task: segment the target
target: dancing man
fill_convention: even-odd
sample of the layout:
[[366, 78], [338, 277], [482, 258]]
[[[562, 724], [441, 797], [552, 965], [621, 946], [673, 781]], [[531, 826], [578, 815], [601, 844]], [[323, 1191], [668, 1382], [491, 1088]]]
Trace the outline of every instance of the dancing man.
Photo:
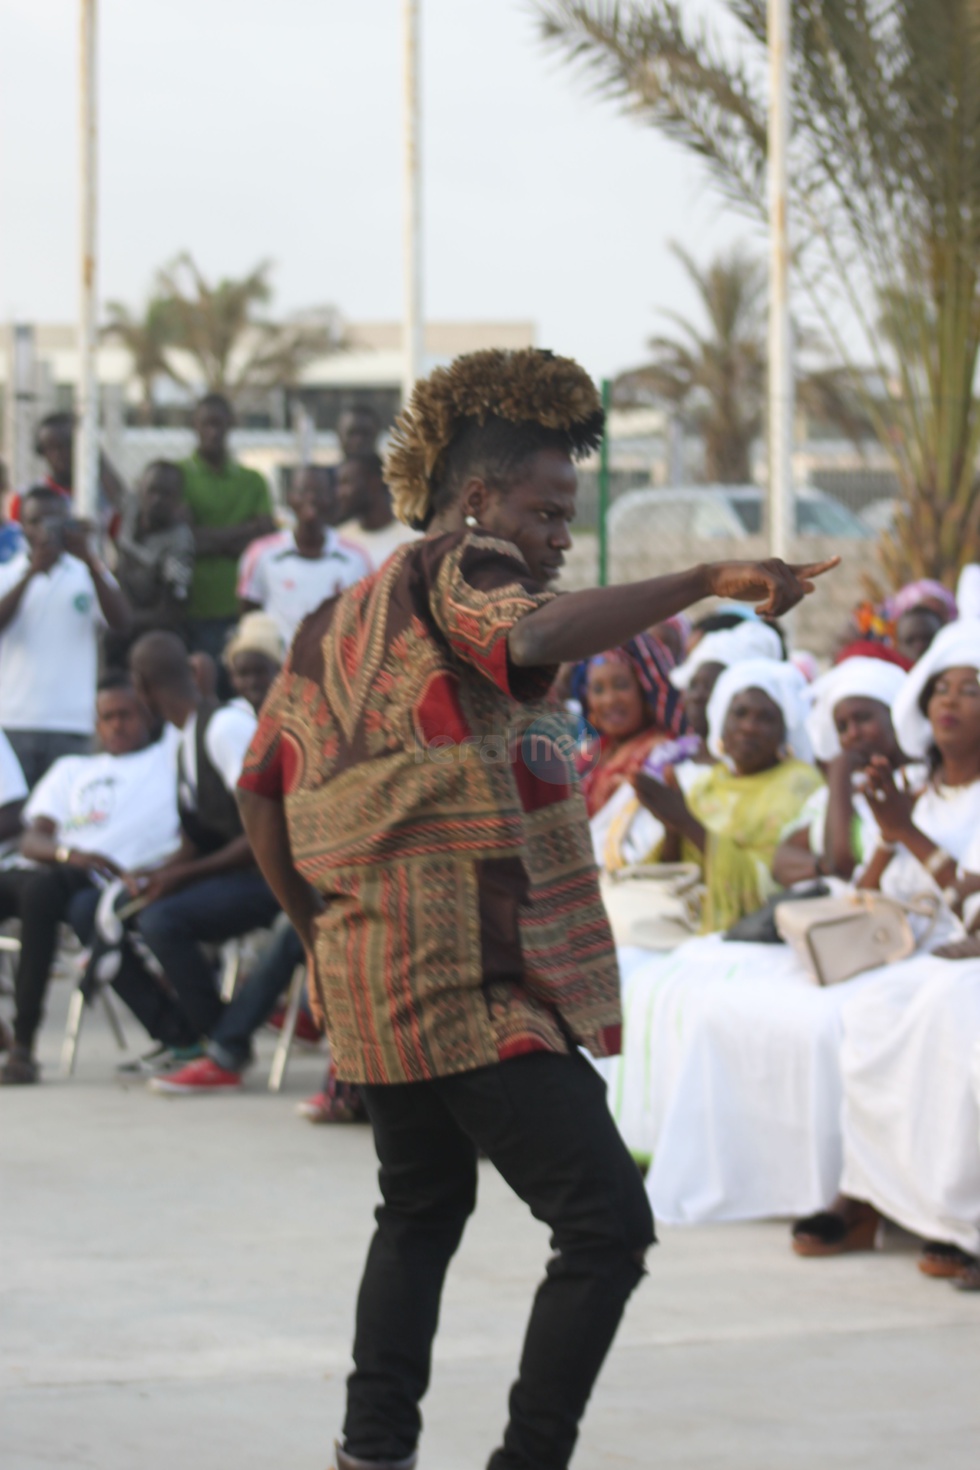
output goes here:
[[594, 384], [576, 363], [538, 350], [470, 354], [420, 382], [393, 435], [387, 475], [398, 517], [426, 535], [398, 550], [378, 572], [322, 606], [301, 625], [288, 662], [268, 700], [240, 781], [240, 808], [257, 860], [308, 948], [314, 1000], [321, 1007], [338, 1076], [362, 1087], [380, 1164], [381, 1204], [359, 1294], [353, 1360], [338, 1470], [413, 1470], [444, 1276], [475, 1202], [479, 1149], [552, 1233], [553, 1254], [534, 1302], [503, 1442], [490, 1458], [489, 1470], [563, 1470], [572, 1454], [582, 1413], [655, 1234], [643, 1184], [607, 1110], [602, 1082], [579, 1048], [599, 1057], [618, 1052], [621, 1017], [616, 955], [597, 886], [585, 808], [544, 699], [560, 663], [596, 655], [709, 595], [757, 600], [774, 616], [795, 605], [834, 561], [795, 569], [779, 562], [707, 566], [636, 584], [559, 595], [552, 587], [570, 544], [576, 494], [574, 460], [598, 447], [604, 417]]

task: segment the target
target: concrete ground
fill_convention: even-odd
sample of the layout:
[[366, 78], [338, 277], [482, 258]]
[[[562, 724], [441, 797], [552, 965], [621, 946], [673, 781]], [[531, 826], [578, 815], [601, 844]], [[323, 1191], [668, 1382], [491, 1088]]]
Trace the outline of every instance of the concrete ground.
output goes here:
[[[67, 997], [58, 986], [43, 1039], [45, 1086], [0, 1090], [0, 1459], [3, 1470], [261, 1470], [325, 1470], [341, 1416], [355, 1289], [371, 1225], [375, 1183], [370, 1135], [364, 1126], [314, 1128], [295, 1116], [294, 1105], [318, 1084], [322, 1061], [298, 1056], [278, 1098], [263, 1091], [271, 1043], [242, 1096], [166, 1100], [114, 1082], [115, 1047], [100, 1016], [88, 1018], [75, 1079], [57, 1080], [57, 1054]], [[785, 1223], [665, 1230], [595, 1393], [574, 1464], [578, 1469], [847, 1470], [974, 1470], [980, 1453], [980, 1300], [919, 1276], [913, 1242], [892, 1234], [883, 1253], [819, 1262], [799, 1262], [788, 1250]], [[426, 1417], [421, 1470], [480, 1470], [500, 1430], [525, 1316], [547, 1248], [546, 1237], [488, 1167], [483, 1165], [480, 1206], [449, 1278]]]

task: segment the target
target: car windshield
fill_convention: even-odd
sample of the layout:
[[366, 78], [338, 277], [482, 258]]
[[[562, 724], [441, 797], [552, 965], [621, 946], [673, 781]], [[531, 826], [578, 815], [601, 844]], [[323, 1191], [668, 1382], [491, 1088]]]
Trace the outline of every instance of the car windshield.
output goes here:
[[[798, 497], [795, 502], [795, 527], [797, 534], [846, 537], [867, 534], [867, 529], [845, 508], [828, 499], [812, 497]], [[763, 497], [732, 496], [730, 502], [737, 513], [747, 533], [751, 535], [760, 534], [763, 529]]]

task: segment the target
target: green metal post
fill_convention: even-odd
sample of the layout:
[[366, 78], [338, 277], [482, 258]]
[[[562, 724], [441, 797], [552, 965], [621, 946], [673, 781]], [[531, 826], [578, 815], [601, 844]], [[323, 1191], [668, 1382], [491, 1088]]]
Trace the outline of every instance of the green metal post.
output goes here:
[[608, 582], [608, 541], [607, 518], [609, 503], [609, 416], [611, 400], [611, 381], [604, 377], [601, 382], [601, 397], [606, 419], [600, 450], [600, 459], [598, 484], [598, 581], [600, 586], [606, 586]]

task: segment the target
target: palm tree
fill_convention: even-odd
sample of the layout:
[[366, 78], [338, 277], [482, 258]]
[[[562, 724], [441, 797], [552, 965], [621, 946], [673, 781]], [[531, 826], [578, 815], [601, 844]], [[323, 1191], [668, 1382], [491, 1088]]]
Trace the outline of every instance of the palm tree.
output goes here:
[[[649, 341], [653, 361], [620, 375], [614, 385], [614, 402], [623, 407], [653, 401], [674, 405], [685, 428], [704, 440], [706, 480], [713, 483], [747, 483], [751, 478], [751, 449], [763, 429], [767, 370], [766, 314], [767, 272], [763, 261], [738, 244], [701, 268], [679, 244], [671, 243], [671, 250], [681, 262], [698, 295], [708, 330], [669, 310], [661, 313], [679, 329], [677, 337], [658, 335]], [[797, 386], [799, 405], [817, 420], [832, 424], [855, 441], [867, 432], [867, 420], [860, 412], [848, 370], [824, 368], [801, 372]], [[813, 352], [821, 347], [812, 333], [796, 333], [800, 346]]]
[[[974, 388], [980, 337], [980, 0], [794, 0], [790, 60], [792, 123], [790, 203], [798, 244], [793, 263], [842, 361], [848, 356], [839, 328], [845, 304], [868, 342], [877, 380], [898, 385], [887, 399], [867, 392], [863, 404], [898, 473], [905, 495], [905, 510], [881, 550], [890, 577], [929, 574], [952, 580], [961, 564], [975, 557], [980, 522], [980, 484], [977, 477], [980, 419]], [[758, 219], [765, 219], [767, 0], [718, 0], [727, 13], [726, 42], [700, 22], [687, 22], [673, 0], [537, 0], [544, 37], [588, 72], [600, 91], [698, 157], [727, 198]]]
[[[158, 274], [157, 290], [166, 301], [174, 323], [173, 346], [192, 359], [194, 384], [235, 399], [257, 391], [293, 385], [307, 364], [345, 345], [339, 312], [330, 306], [294, 316], [281, 323], [271, 322], [258, 313], [271, 300], [271, 262], [263, 261], [245, 276], [208, 282], [189, 252], [184, 252]], [[172, 354], [168, 358], [172, 376], [187, 383], [188, 373], [175, 367]]]
[[103, 336], [116, 338], [129, 352], [132, 364], [132, 373], [141, 388], [140, 416], [147, 425], [153, 421], [156, 384], [161, 377], [171, 377], [172, 373], [167, 358], [167, 350], [175, 341], [175, 325], [171, 301], [156, 295], [148, 300], [140, 317], [120, 302], [107, 303], [108, 321], [102, 329]]
[[672, 311], [663, 313], [678, 329], [677, 337], [658, 335], [649, 341], [652, 361], [619, 377], [613, 389], [616, 403], [624, 406], [647, 397], [675, 406], [684, 425], [702, 438], [705, 452], [705, 478], [710, 482], [745, 483], [751, 479], [750, 458], [752, 446], [761, 431], [765, 374], [765, 269], [739, 245], [702, 269], [678, 244], [670, 246], [697, 290], [708, 331]]

